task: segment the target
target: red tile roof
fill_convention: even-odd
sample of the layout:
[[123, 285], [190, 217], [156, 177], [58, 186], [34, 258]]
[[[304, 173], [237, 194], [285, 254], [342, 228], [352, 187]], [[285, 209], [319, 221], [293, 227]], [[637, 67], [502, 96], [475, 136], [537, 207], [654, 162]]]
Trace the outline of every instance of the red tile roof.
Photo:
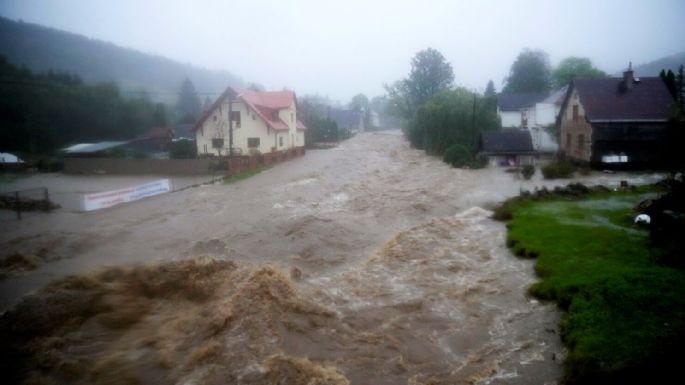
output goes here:
[[[278, 117], [278, 111], [285, 108], [289, 108], [293, 103], [296, 103], [296, 97], [294, 92], [290, 91], [261, 92], [255, 91], [238, 89], [229, 87], [213, 104], [203, 115], [198, 121], [193, 128], [193, 132], [199, 130], [215, 109], [230, 95], [234, 98], [242, 101], [266, 122], [267, 126], [275, 130], [289, 130], [288, 125]], [[298, 119], [297, 124], [297, 129], [302, 130], [307, 128]]]

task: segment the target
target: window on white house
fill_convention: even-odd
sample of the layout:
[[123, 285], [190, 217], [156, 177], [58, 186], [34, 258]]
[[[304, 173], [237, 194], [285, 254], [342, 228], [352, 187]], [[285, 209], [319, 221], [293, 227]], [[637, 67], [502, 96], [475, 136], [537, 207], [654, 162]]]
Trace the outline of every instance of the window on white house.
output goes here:
[[223, 148], [224, 143], [224, 139], [222, 138], [212, 138], [212, 148], [219, 149], [219, 148]]
[[235, 122], [235, 126], [236, 128], [240, 128], [241, 126], [241, 118], [240, 111], [232, 111], [231, 114], [231, 119]]
[[283, 136], [279, 137], [279, 146], [281, 146], [282, 148], [283, 144], [283, 137], [281, 137]]
[[248, 148], [259, 148], [260, 144], [260, 138], [247, 138]]
[[573, 105], [573, 112], [572, 118], [573, 116], [573, 121], [577, 121], [579, 117], [579, 109], [578, 105]]
[[213, 117], [213, 121], [216, 122], [217, 121], [217, 117], [215, 114]]
[[207, 144], [205, 144], [203, 145], [204, 153], [206, 154], [208, 153], [207, 146]]

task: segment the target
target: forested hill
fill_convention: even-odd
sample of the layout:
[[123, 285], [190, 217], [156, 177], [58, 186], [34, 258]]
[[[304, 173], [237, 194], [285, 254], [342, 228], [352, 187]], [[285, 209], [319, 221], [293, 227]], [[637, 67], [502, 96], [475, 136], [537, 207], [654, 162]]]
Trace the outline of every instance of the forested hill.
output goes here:
[[658, 76], [662, 69], [670, 69], [676, 74], [680, 65], [685, 65], [685, 52], [681, 52], [676, 54], [655, 60], [651, 62], [634, 66], [634, 69], [636, 76]]
[[49, 70], [72, 73], [89, 83], [114, 81], [124, 91], [147, 91], [154, 100], [174, 103], [184, 77], [190, 78], [198, 92], [221, 92], [229, 85], [240, 85], [243, 81], [227, 71], [212, 71], [177, 62], [166, 58], [120, 47], [110, 43], [92, 39], [79, 35], [37, 25], [0, 17], [0, 55], [16, 65], [24, 65], [36, 73], [44, 73]]

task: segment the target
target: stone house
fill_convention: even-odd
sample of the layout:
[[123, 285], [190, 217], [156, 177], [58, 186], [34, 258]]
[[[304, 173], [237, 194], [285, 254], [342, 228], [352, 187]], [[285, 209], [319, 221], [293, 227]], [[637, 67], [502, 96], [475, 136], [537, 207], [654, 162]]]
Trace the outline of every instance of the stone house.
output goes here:
[[599, 167], [621, 166], [628, 168], [651, 167], [662, 165], [666, 158], [665, 149], [668, 112], [674, 100], [660, 77], [634, 78], [632, 69], [630, 69], [624, 72], [623, 78], [608, 78], [576, 79], [569, 85], [557, 122], [560, 134], [560, 153], [571, 160]]

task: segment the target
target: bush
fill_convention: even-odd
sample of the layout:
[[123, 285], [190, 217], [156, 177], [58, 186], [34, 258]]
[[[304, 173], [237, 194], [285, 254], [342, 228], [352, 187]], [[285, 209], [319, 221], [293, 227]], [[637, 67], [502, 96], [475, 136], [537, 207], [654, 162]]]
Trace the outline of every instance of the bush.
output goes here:
[[195, 142], [191, 140], [178, 140], [171, 143], [170, 148], [170, 157], [173, 159], [192, 159], [196, 157], [196, 149]]
[[521, 173], [525, 180], [530, 180], [531, 178], [535, 173], [535, 167], [532, 165], [526, 165], [522, 167]]
[[462, 167], [470, 165], [472, 161], [472, 156], [469, 150], [464, 146], [460, 144], [453, 144], [447, 148], [443, 155], [443, 161], [455, 167]]
[[570, 178], [574, 171], [574, 167], [570, 162], [566, 161], [556, 161], [558, 162], [551, 163], [541, 168], [542, 173], [545, 179], [553, 179]]
[[488, 164], [488, 157], [483, 154], [479, 154], [474, 157], [470, 164], [470, 167], [474, 169], [480, 169], [485, 168]]

